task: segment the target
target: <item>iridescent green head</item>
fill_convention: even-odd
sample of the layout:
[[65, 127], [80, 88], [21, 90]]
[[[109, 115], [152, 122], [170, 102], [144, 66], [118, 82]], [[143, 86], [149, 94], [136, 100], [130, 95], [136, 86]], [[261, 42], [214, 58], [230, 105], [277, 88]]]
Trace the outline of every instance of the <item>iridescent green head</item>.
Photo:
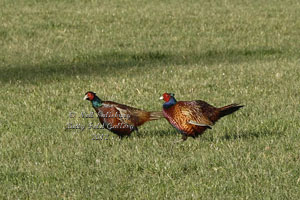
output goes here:
[[84, 99], [84, 100], [88, 100], [92, 102], [93, 107], [97, 108], [101, 106], [102, 106], [102, 102], [100, 98], [96, 95], [97, 94], [91, 91], [87, 91], [89, 92], [86, 92]]

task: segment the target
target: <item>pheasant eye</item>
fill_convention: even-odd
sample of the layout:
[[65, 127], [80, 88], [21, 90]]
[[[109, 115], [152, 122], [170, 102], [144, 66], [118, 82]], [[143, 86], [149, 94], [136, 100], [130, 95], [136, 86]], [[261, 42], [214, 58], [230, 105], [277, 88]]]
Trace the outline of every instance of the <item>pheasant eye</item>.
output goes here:
[[87, 95], [90, 100], [93, 100], [94, 99], [94, 95], [92, 93], [88, 93]]
[[164, 93], [163, 96], [164, 101], [168, 102], [170, 99], [170, 95], [168, 93]]

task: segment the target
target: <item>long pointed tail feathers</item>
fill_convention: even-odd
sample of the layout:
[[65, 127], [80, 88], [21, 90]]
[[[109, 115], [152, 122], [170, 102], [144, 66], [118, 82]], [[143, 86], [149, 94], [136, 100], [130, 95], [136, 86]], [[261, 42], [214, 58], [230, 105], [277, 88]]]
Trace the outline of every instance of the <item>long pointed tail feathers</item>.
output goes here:
[[219, 113], [220, 111], [219, 117], [221, 118], [225, 116], [233, 113], [243, 107], [244, 107], [244, 105], [232, 104], [219, 108]]
[[154, 120], [160, 119], [160, 118], [164, 117], [162, 112], [148, 112], [150, 113], [149, 120], [149, 121]]

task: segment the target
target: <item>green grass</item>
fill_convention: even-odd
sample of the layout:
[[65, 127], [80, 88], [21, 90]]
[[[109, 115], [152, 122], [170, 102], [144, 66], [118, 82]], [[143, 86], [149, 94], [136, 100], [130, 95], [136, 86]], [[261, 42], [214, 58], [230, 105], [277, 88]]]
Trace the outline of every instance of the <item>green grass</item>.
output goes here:
[[[0, 123], [0, 199], [207, 199], [298, 199], [300, 195], [300, 127], [299, 119], [300, 79], [299, 61], [300, 43], [300, 5], [298, 1], [216, 1], [141, 1], [52, 0], [44, 1], [37, 0], [17, 1], [1, 0], [0, 5]], [[236, 113], [221, 120], [201, 137], [196, 139], [189, 138], [186, 142], [173, 144], [182, 137], [164, 119], [147, 123], [129, 138], [120, 141], [113, 138], [113, 134], [105, 130], [66, 131], [65, 127], [68, 122], [87, 124], [91, 122], [98, 123], [97, 119], [79, 118], [80, 113], [93, 111], [90, 103], [81, 99], [88, 90], [94, 91], [104, 100], [110, 100], [149, 110], [161, 110], [162, 102], [158, 100], [163, 92], [173, 92], [178, 100], [204, 100], [216, 106], [221, 106], [235, 102], [247, 105]], [[108, 140], [92, 140], [94, 134], [109, 134]], [[76, 112], [78, 117], [74, 119], [68, 117], [70, 111]]]

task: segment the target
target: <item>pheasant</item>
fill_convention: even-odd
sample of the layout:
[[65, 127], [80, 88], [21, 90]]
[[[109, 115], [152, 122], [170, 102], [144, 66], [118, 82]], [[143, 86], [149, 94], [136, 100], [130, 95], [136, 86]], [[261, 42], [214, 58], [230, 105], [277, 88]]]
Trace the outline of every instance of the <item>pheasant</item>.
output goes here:
[[93, 91], [88, 91], [85, 95], [84, 100], [88, 100], [91, 101], [93, 108], [94, 108], [103, 127], [118, 135], [121, 139], [124, 136], [128, 136], [134, 131], [138, 131], [137, 127], [143, 125], [145, 122], [159, 119], [163, 117], [162, 112], [149, 112], [111, 101], [102, 101]]
[[200, 100], [190, 101], [176, 101], [174, 94], [170, 93], [165, 93], [159, 98], [165, 101], [163, 105], [163, 114], [167, 121], [182, 134], [182, 140], [185, 141], [188, 136], [195, 138], [202, 134], [207, 129], [211, 129], [212, 125], [214, 125], [219, 119], [236, 111], [243, 107], [243, 105], [233, 104], [228, 105], [220, 108], [217, 108], [205, 102]]

